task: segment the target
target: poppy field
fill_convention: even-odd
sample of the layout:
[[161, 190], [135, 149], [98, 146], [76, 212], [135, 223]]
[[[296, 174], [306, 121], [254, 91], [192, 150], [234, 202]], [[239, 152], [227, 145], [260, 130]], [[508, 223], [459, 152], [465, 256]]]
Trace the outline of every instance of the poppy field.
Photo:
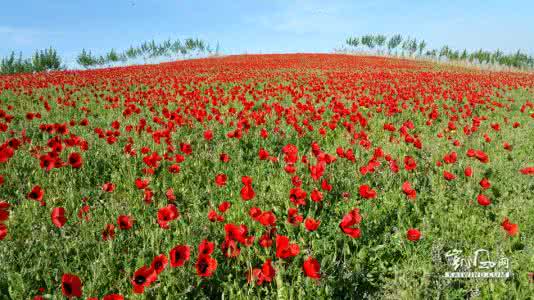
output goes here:
[[[152, 65], [0, 76], [0, 299], [221, 299], [334, 299], [375, 298], [393, 299], [466, 298], [527, 299], [534, 290], [527, 273], [534, 271], [534, 74], [480, 71], [411, 60], [331, 54], [286, 54], [282, 55], [247, 55], [189, 60]], [[452, 270], [443, 254], [457, 248], [466, 256], [478, 249], [487, 249], [493, 257], [508, 257], [513, 276], [505, 279], [447, 279], [443, 274]]]

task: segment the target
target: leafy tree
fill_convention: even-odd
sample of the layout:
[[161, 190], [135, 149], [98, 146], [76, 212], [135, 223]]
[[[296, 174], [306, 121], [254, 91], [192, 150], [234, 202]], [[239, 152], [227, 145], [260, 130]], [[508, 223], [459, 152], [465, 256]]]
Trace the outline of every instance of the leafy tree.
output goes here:
[[375, 47], [375, 43], [374, 36], [372, 35], [365, 35], [361, 37], [361, 44], [367, 46], [368, 48], [373, 49]]
[[376, 45], [377, 46], [381, 49], [384, 45], [387, 39], [388, 38], [384, 35], [379, 35], [381, 34], [374, 36], [374, 41]]
[[33, 70], [39, 72], [43, 71], [56, 70], [61, 70], [61, 60], [57, 53], [56, 49], [50, 48], [49, 49], [37, 50], [33, 56], [32, 60]]
[[461, 56], [460, 57], [461, 60], [466, 60], [468, 56], [467, 50], [465, 48], [462, 52]]
[[86, 52], [85, 48], [81, 50], [83, 51], [78, 55], [76, 60], [78, 64], [85, 68], [87, 68], [96, 64], [96, 60], [95, 59], [92, 55], [91, 52]]
[[106, 59], [107, 62], [113, 62], [111, 63], [117, 62], [121, 59], [120, 58], [118, 54], [116, 53], [114, 49], [111, 49], [109, 53], [107, 54]]
[[424, 40], [421, 40], [419, 43], [418, 48], [419, 56], [421, 56], [427, 44], [426, 43]]
[[402, 36], [399, 34], [395, 34], [397, 35], [392, 36], [389, 40], [387, 44], [389, 54], [391, 51], [400, 45], [402, 41]]

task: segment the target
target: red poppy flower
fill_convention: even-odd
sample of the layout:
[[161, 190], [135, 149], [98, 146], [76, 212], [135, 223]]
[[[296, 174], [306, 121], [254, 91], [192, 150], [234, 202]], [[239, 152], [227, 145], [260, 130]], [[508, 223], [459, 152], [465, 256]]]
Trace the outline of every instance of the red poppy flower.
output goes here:
[[215, 182], [218, 186], [222, 186], [226, 185], [227, 180], [227, 176], [224, 174], [217, 174], [215, 178]]
[[265, 160], [269, 158], [269, 152], [266, 150], [262, 148], [261, 147], [258, 153], [258, 156], [260, 160]]
[[221, 243], [221, 250], [224, 256], [229, 258], [236, 257], [240, 254], [240, 248], [239, 248], [237, 243], [235, 240], [225, 239], [226, 240]]
[[450, 164], [452, 164], [456, 162], [457, 160], [457, 153], [453, 151], [453, 152], [450, 153], [445, 155], [443, 159], [445, 163]]
[[323, 179], [321, 183], [321, 189], [325, 191], [331, 191], [333, 187], [332, 188], [332, 184], [331, 186], [326, 179]]
[[39, 158], [40, 162], [40, 166], [43, 170], [44, 168], [46, 172], [49, 172], [51, 169], [56, 168], [61, 166], [61, 162], [58, 157], [53, 157], [50, 155], [41, 155]]
[[167, 229], [168, 227], [168, 222], [169, 222], [178, 218], [179, 214], [178, 210], [175, 205], [171, 204], [168, 204], [168, 205], [164, 207], [159, 209], [158, 212], [157, 216], [158, 220], [157, 221], [161, 228]]
[[205, 239], [199, 244], [198, 250], [200, 255], [209, 255], [213, 253], [215, 246], [215, 244]]
[[408, 229], [406, 233], [407, 237], [408, 240], [413, 241], [418, 241], [420, 239], [421, 235], [420, 231], [417, 229], [415, 229], [411, 228], [413, 229]]
[[51, 213], [51, 218], [52, 222], [55, 226], [59, 228], [63, 227], [66, 222], [67, 222], [67, 218], [65, 216], [65, 209], [62, 207], [57, 207], [53, 209]]
[[174, 190], [172, 188], [168, 188], [170, 189], [167, 189], [166, 194], [165, 192], [166, 197], [169, 202], [173, 202], [176, 201], [176, 197], [174, 193]]
[[443, 173], [443, 177], [448, 181], [454, 180], [456, 177], [455, 175], [447, 171], [444, 171]]
[[288, 211], [288, 217], [287, 219], [290, 224], [295, 225], [295, 226], [300, 224], [303, 220], [303, 216], [298, 214], [298, 209], [294, 208], [289, 208]]
[[300, 187], [302, 186], [302, 182], [301, 178], [297, 175], [296, 175], [291, 178], [292, 185], [295, 187]]
[[267, 259], [262, 266], [262, 276], [264, 281], [271, 282], [273, 279], [275, 275], [275, 269], [273, 268], [271, 259]]
[[276, 235], [276, 257], [280, 258], [285, 259], [296, 256], [300, 253], [300, 249], [297, 243], [290, 243], [290, 241], [288, 237], [280, 235]]
[[225, 153], [221, 153], [219, 158], [221, 159], [219, 160], [225, 163], [229, 162], [230, 160], [230, 159], [229, 155]]
[[71, 153], [68, 158], [68, 162], [71, 166], [73, 168], [79, 168], [82, 166], [83, 162], [82, 156], [79, 153], [75, 152], [73, 153]]
[[264, 248], [268, 248], [272, 246], [273, 241], [272, 238], [275, 232], [276, 232], [276, 228], [271, 228], [270, 230], [263, 234], [260, 238], [258, 242], [260, 246]]
[[282, 152], [285, 154], [284, 159], [285, 162], [291, 164], [295, 164], [298, 159], [298, 155], [297, 157], [298, 152], [298, 148], [294, 145], [290, 144], [288, 144], [282, 148]]
[[488, 179], [487, 178], [483, 178], [479, 183], [480, 185], [483, 189], [487, 189], [491, 187], [491, 185]]
[[14, 150], [10, 147], [0, 147], [0, 163], [4, 163], [8, 161], [14, 154]]
[[319, 180], [323, 175], [326, 167], [326, 163], [322, 162], [320, 162], [315, 166], [313, 166], [313, 165], [309, 167], [311, 178], [315, 181]]
[[224, 228], [226, 233], [225, 240], [234, 240], [246, 246], [251, 246], [253, 242], [254, 238], [254, 236], [248, 236], [248, 228], [244, 225], [239, 225], [239, 226], [234, 224], [228, 223], [227, 225], [226, 223]]
[[321, 202], [323, 198], [323, 195], [319, 190], [315, 189], [311, 192], [311, 197], [312, 201], [317, 202]]
[[135, 184], [138, 190], [139, 189], [145, 189], [149, 184], [149, 180], [147, 179], [136, 178], [135, 180]]
[[28, 192], [27, 198], [31, 199], [32, 200], [39, 201], [41, 204], [41, 206], [44, 206], [45, 204], [44, 200], [43, 202], [44, 191], [41, 187], [37, 185], [38, 186], [34, 186], [30, 192], [29, 194]]
[[243, 176], [242, 179], [243, 186], [240, 193], [242, 200], [247, 201], [253, 199], [255, 195], [255, 192], [252, 187], [252, 178], [247, 176]]
[[145, 288], [150, 286], [157, 278], [157, 275], [155, 271], [152, 267], [151, 267], [144, 266], [137, 270], [136, 270], [131, 281], [131, 282], [133, 286], [133, 292], [137, 294], [141, 294], [143, 293]]
[[203, 135], [204, 135], [204, 139], [207, 141], [211, 141], [213, 138], [213, 132], [210, 130], [206, 130]]
[[473, 171], [471, 167], [469, 166], [467, 166], [464, 170], [464, 175], [467, 177], [471, 177], [473, 173]]
[[362, 198], [369, 199], [375, 198], [377, 195], [376, 191], [375, 191], [368, 185], [364, 185], [366, 184], [359, 186], [359, 194]]
[[267, 130], [264, 128], [262, 128], [260, 132], [260, 136], [264, 139], [266, 139], [268, 136], [269, 135]]
[[505, 218], [501, 224], [501, 225], [505, 231], [506, 229], [507, 234], [510, 236], [514, 236], [518, 234], [519, 230], [518, 224], [511, 223], [508, 218]]
[[255, 268], [249, 272], [248, 271], [247, 278], [247, 282], [249, 283], [253, 280], [255, 280], [257, 286], [261, 285], [265, 282], [271, 282], [273, 279], [275, 275], [275, 270], [272, 265], [271, 259], [267, 259], [264, 263], [261, 268]]
[[186, 245], [179, 245], [170, 250], [169, 256], [171, 267], [179, 267], [184, 265], [184, 263], [190, 259], [190, 247]]
[[320, 221], [311, 218], [307, 218], [305, 221], [305, 226], [308, 231], [316, 231], [318, 228], [320, 224]]
[[521, 168], [520, 173], [521, 173], [525, 175], [534, 175], [534, 167], [527, 167], [522, 169]]
[[361, 223], [362, 218], [360, 214], [359, 213], [359, 208], [355, 208], [345, 215], [339, 225], [340, 228], [344, 233], [353, 238], [359, 238], [361, 234], [360, 229], [354, 226], [359, 224], [360, 223]]
[[157, 152], [154, 152], [150, 155], [148, 155], [143, 157], [143, 161], [147, 166], [152, 168], [156, 168], [159, 166], [160, 162], [162, 159]]
[[9, 209], [10, 205], [9, 203], [2, 201], [0, 201], [0, 222], [2, 222], [8, 220], [10, 213], [8, 209]]
[[256, 219], [264, 226], [274, 226], [276, 223], [276, 217], [272, 211], [268, 211], [261, 213], [261, 215]]
[[154, 195], [153, 191], [149, 188], [145, 188], [143, 191], [143, 200], [146, 204], [150, 204]]
[[491, 204], [491, 203], [490, 199], [486, 196], [482, 194], [479, 194], [477, 197], [477, 202], [482, 206], [487, 206]]
[[90, 212], [90, 206], [86, 205], [83, 205], [79, 210], [77, 214], [77, 217], [81, 220], [89, 221], [90, 219], [90, 215], [89, 210]]
[[262, 213], [261, 209], [257, 207], [251, 207], [249, 210], [249, 215], [252, 219], [257, 220], [258, 218]]
[[320, 279], [320, 265], [318, 261], [314, 258], [310, 257], [304, 261], [303, 266], [304, 274], [308, 277], [315, 279]]
[[180, 151], [186, 155], [188, 155], [192, 154], [192, 148], [190, 144], [186, 143], [180, 143]]
[[102, 190], [106, 192], [113, 192], [116, 186], [115, 185], [115, 184], [108, 182], [109, 183], [105, 183], [102, 187]]
[[107, 224], [102, 232], [102, 238], [104, 241], [109, 240], [114, 238], [115, 234], [115, 226], [112, 224]]
[[389, 164], [390, 170], [395, 173], [397, 173], [399, 171], [399, 167], [396, 160], [393, 159], [388, 162]]
[[407, 197], [411, 199], [415, 199], [416, 197], [416, 192], [411, 186], [411, 184], [407, 181], [402, 184], [402, 189], [404, 193], [405, 193]]
[[225, 213], [231, 206], [231, 203], [230, 203], [226, 201], [222, 202], [218, 207], [218, 209], [221, 213]]
[[174, 174], [176, 174], [180, 172], [180, 166], [177, 164], [172, 164], [174, 165], [170, 165], [168, 168], [169, 173]]
[[487, 163], [489, 162], [489, 158], [487, 154], [481, 150], [475, 150], [474, 155], [477, 159], [483, 163]]
[[209, 255], [200, 255], [197, 260], [197, 261], [195, 265], [196, 269], [198, 275], [202, 277], [211, 277], [217, 268], [217, 260]]
[[180, 163], [184, 161], [185, 159], [185, 157], [179, 154], [177, 154], [176, 153], [175, 158], [176, 163]]
[[404, 160], [404, 164], [405, 170], [409, 171], [414, 170], [417, 166], [417, 165], [414, 159], [410, 156], [405, 156]]
[[168, 259], [167, 258], [164, 254], [160, 254], [154, 258], [151, 264], [151, 269], [155, 269], [154, 270], [158, 275], [164, 270], [168, 263]]
[[63, 295], [70, 298], [71, 297], [81, 297], [82, 295], [82, 285], [81, 281], [79, 277], [75, 275], [66, 273], [68, 274], [63, 274], [61, 282], [61, 286]]
[[124, 296], [123, 296], [119, 294], [110, 294], [105, 296], [104, 296], [102, 300], [124, 300]]
[[290, 196], [289, 194], [290, 201], [294, 204], [298, 206], [301, 205], [306, 205], [306, 200], [307, 192], [303, 190], [303, 189], [299, 187], [295, 187], [290, 190]]
[[296, 168], [294, 164], [287, 164], [284, 168], [285, 172], [289, 174], [292, 174], [296, 172]]
[[8, 229], [6, 225], [2, 223], [0, 223], [0, 241], [4, 239], [7, 235], [8, 233]]
[[224, 221], [224, 217], [218, 214], [217, 213], [215, 210], [211, 209], [208, 213], [208, 217], [209, 221], [214, 222], [219, 221], [217, 222], [222, 222]]
[[132, 217], [124, 215], [120, 215], [117, 220], [118, 227], [122, 230], [127, 230], [133, 227], [133, 222], [134, 222]]

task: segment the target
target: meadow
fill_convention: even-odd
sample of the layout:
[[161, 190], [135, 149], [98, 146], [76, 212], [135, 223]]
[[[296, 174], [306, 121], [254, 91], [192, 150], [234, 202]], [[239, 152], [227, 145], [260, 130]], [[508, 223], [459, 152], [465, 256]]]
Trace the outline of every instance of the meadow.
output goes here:
[[[151, 65], [0, 76], [0, 299], [188, 299], [432, 299], [529, 299], [534, 291], [527, 273], [534, 272], [534, 73], [481, 71], [426, 62], [381, 57], [328, 54], [287, 54], [283, 55], [245, 55], [189, 60]], [[512, 277], [487, 279], [448, 279], [443, 274], [453, 271], [446, 254], [458, 249], [465, 258], [478, 249], [488, 249], [491, 262], [506, 256]], [[468, 264], [467, 259], [459, 269], [497, 272], [505, 267], [501, 264], [485, 269]]]

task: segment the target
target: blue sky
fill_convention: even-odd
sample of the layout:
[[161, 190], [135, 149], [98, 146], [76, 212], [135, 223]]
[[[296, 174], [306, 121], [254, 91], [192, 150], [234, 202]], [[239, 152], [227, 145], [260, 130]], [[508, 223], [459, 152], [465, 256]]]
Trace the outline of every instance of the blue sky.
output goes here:
[[111, 48], [124, 49], [130, 45], [153, 39], [158, 40], [192, 37], [200, 37], [214, 46], [219, 40], [222, 52], [229, 54], [245, 53], [328, 52], [335, 48], [342, 46], [347, 36], [371, 33], [400, 34], [426, 40], [430, 47], [440, 47], [445, 44], [455, 48], [477, 49], [481, 48], [493, 50], [499, 48], [508, 51], [520, 49], [534, 54], [534, 1], [453, 0], [443, 1], [396, 1], [274, 0], [195, 1], [177, 0], [16, 0], [3, 2], [0, 14], [0, 55], [5, 55], [14, 50], [29, 55], [36, 49], [53, 46], [68, 60], [73, 59], [82, 48], [90, 49], [94, 53], [100, 54]]

